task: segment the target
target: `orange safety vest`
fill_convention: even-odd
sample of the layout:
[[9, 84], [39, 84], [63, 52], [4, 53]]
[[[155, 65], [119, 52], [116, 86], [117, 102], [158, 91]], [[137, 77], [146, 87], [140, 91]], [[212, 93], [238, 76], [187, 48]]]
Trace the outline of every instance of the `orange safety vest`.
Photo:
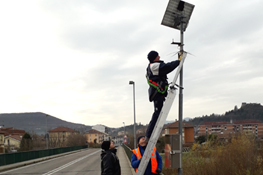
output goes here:
[[[154, 147], [154, 151], [151, 155], [151, 172], [157, 174], [159, 174], [156, 172], [158, 164], [157, 162], [156, 151], [156, 147]], [[139, 147], [136, 149], [132, 150], [132, 151], [136, 156], [138, 161], [141, 157], [142, 157], [140, 151]], [[136, 173], [138, 169], [139, 168], [136, 168]]]

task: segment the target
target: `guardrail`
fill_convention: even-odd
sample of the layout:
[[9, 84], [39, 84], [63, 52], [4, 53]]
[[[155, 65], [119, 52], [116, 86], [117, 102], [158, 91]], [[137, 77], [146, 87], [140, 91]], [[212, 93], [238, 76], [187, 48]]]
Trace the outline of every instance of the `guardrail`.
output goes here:
[[32, 151], [24, 152], [10, 153], [4, 154], [0, 154], [0, 166], [16, 163], [29, 160], [45, 157], [54, 155], [68, 152], [77, 150], [84, 149], [88, 147], [89, 146], [86, 145], [82, 146], [68, 147], [51, 149]]
[[129, 148], [126, 144], [122, 144], [123, 147], [125, 151], [127, 156], [128, 156], [128, 157], [131, 162], [132, 153], [133, 155], [131, 148]]

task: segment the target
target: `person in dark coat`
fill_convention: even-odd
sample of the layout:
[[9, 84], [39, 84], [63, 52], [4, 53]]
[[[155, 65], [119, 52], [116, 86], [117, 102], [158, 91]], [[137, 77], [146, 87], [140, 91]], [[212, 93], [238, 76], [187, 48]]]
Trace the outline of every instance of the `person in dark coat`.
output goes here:
[[160, 113], [163, 106], [163, 104], [167, 95], [168, 83], [167, 79], [167, 74], [173, 71], [180, 63], [180, 59], [168, 63], [164, 63], [164, 61], [161, 61], [158, 52], [154, 51], [150, 51], [147, 57], [150, 63], [149, 62], [148, 66], [146, 70], [146, 75], [147, 81], [149, 85], [148, 93], [149, 95], [149, 100], [150, 102], [154, 101], [154, 112], [153, 112], [151, 120], [147, 129], [146, 134], [145, 141], [149, 140], [156, 123]]
[[115, 146], [113, 142], [109, 141], [104, 141], [101, 146], [102, 150], [101, 157], [101, 175], [121, 175], [121, 170], [118, 157], [116, 155], [117, 149], [116, 151]]

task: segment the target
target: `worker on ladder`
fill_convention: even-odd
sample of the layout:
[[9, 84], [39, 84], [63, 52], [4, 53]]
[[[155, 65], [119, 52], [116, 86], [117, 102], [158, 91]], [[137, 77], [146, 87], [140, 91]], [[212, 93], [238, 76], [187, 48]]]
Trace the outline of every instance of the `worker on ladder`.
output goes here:
[[[155, 147], [148, 165], [145, 171], [144, 175], [154, 175], [159, 174], [157, 175], [162, 175], [162, 167], [163, 163], [162, 162], [162, 158], [157, 151]], [[139, 165], [146, 148], [147, 144], [147, 143], [144, 136], [140, 136], [139, 138], [138, 136], [137, 143], [138, 143], [137, 148], [132, 151], [133, 152], [131, 160], [131, 163], [132, 167], [136, 169], [136, 173], [137, 172]]]
[[147, 81], [149, 85], [148, 93], [149, 95], [149, 100], [150, 102], [154, 101], [154, 112], [153, 112], [151, 120], [147, 129], [146, 134], [145, 140], [147, 143], [150, 138], [158, 118], [160, 113], [163, 106], [163, 104], [167, 95], [168, 83], [167, 79], [167, 74], [171, 72], [180, 64], [180, 60], [183, 57], [178, 57], [179, 59], [168, 63], [163, 63], [165, 62], [161, 61], [158, 52], [154, 51], [150, 51], [148, 55], [149, 64], [146, 70], [147, 71], [146, 75]]

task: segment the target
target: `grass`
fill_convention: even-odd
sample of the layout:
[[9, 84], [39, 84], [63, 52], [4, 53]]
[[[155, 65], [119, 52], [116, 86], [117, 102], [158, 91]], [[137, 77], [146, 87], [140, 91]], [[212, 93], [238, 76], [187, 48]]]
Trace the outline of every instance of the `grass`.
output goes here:
[[[209, 142], [202, 146], [198, 144], [194, 144], [191, 150], [188, 154], [183, 154], [183, 174], [186, 175], [263, 175], [263, 150], [258, 149], [255, 139], [249, 136], [243, 134], [238, 136], [231, 139], [229, 143], [222, 144], [215, 141]], [[177, 175], [177, 169], [172, 169], [163, 167], [163, 173], [166, 175]]]

